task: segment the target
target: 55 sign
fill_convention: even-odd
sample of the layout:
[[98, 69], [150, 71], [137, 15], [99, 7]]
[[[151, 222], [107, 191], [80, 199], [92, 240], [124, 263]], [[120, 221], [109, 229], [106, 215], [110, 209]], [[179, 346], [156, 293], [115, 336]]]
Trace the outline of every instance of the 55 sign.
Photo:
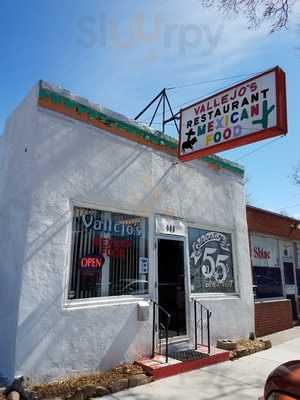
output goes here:
[[232, 245], [231, 234], [195, 228], [189, 228], [189, 240], [190, 262], [191, 284], [192, 292], [196, 293], [207, 292], [235, 292], [232, 250]]
[[228, 261], [229, 256], [222, 254], [217, 254], [217, 248], [206, 247], [204, 250], [203, 259], [203, 263], [201, 267], [201, 271], [203, 276], [208, 279], [214, 279], [217, 283], [222, 284], [226, 281], [227, 277], [227, 266], [226, 262]]

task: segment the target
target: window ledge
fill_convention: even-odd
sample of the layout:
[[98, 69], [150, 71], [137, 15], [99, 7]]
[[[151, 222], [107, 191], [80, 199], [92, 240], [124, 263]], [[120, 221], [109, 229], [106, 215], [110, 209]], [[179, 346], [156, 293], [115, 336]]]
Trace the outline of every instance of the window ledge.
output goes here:
[[103, 298], [82, 299], [74, 300], [68, 300], [64, 302], [63, 309], [66, 310], [77, 310], [84, 309], [97, 308], [111, 306], [115, 306], [133, 304], [137, 304], [142, 301], [150, 301], [150, 297], [148, 295], [143, 297], [137, 296], [127, 296], [108, 298], [107, 297]]
[[256, 299], [254, 303], [256, 304], [265, 303], [282, 302], [290, 301], [289, 299], [285, 298], [273, 298], [269, 299], [267, 298], [265, 299]]
[[191, 293], [190, 297], [192, 301], [193, 299], [198, 300], [218, 300], [235, 299], [240, 299], [240, 297], [239, 293], [207, 293], [195, 294]]

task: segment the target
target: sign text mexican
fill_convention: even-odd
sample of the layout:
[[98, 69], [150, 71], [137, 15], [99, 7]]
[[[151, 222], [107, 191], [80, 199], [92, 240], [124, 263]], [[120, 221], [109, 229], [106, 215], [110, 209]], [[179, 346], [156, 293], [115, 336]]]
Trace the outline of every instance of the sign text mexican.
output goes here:
[[277, 66], [273, 69], [263, 73], [216, 94], [182, 110], [181, 113], [179, 151], [179, 158], [184, 161], [201, 157], [275, 136], [287, 133], [286, 101], [285, 86], [285, 73]]

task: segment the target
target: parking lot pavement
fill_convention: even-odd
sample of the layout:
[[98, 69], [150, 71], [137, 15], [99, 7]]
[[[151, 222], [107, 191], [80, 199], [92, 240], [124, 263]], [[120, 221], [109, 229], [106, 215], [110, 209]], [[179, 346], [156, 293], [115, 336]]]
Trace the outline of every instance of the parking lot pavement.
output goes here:
[[241, 400], [256, 399], [262, 394], [265, 380], [270, 372], [279, 365], [284, 362], [294, 359], [300, 359], [300, 326], [271, 336], [270, 337], [275, 345], [270, 349], [245, 357], [235, 361], [230, 361], [157, 381], [146, 385], [137, 387], [105, 397], [106, 400], [127, 400], [131, 399], [142, 400], [180, 400], [184, 399], [191, 400], [195, 399], [200, 400], [215, 400], [220, 399]]

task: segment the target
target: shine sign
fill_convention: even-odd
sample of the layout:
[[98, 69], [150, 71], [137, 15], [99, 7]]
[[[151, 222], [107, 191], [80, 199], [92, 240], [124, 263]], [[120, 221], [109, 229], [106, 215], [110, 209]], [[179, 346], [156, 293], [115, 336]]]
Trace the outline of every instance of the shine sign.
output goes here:
[[180, 114], [180, 133], [178, 153], [179, 158], [184, 161], [198, 158], [258, 141], [287, 133], [286, 91], [285, 86], [285, 73], [278, 67], [274, 68], [229, 88], [212, 96], [198, 102], [182, 110]]

